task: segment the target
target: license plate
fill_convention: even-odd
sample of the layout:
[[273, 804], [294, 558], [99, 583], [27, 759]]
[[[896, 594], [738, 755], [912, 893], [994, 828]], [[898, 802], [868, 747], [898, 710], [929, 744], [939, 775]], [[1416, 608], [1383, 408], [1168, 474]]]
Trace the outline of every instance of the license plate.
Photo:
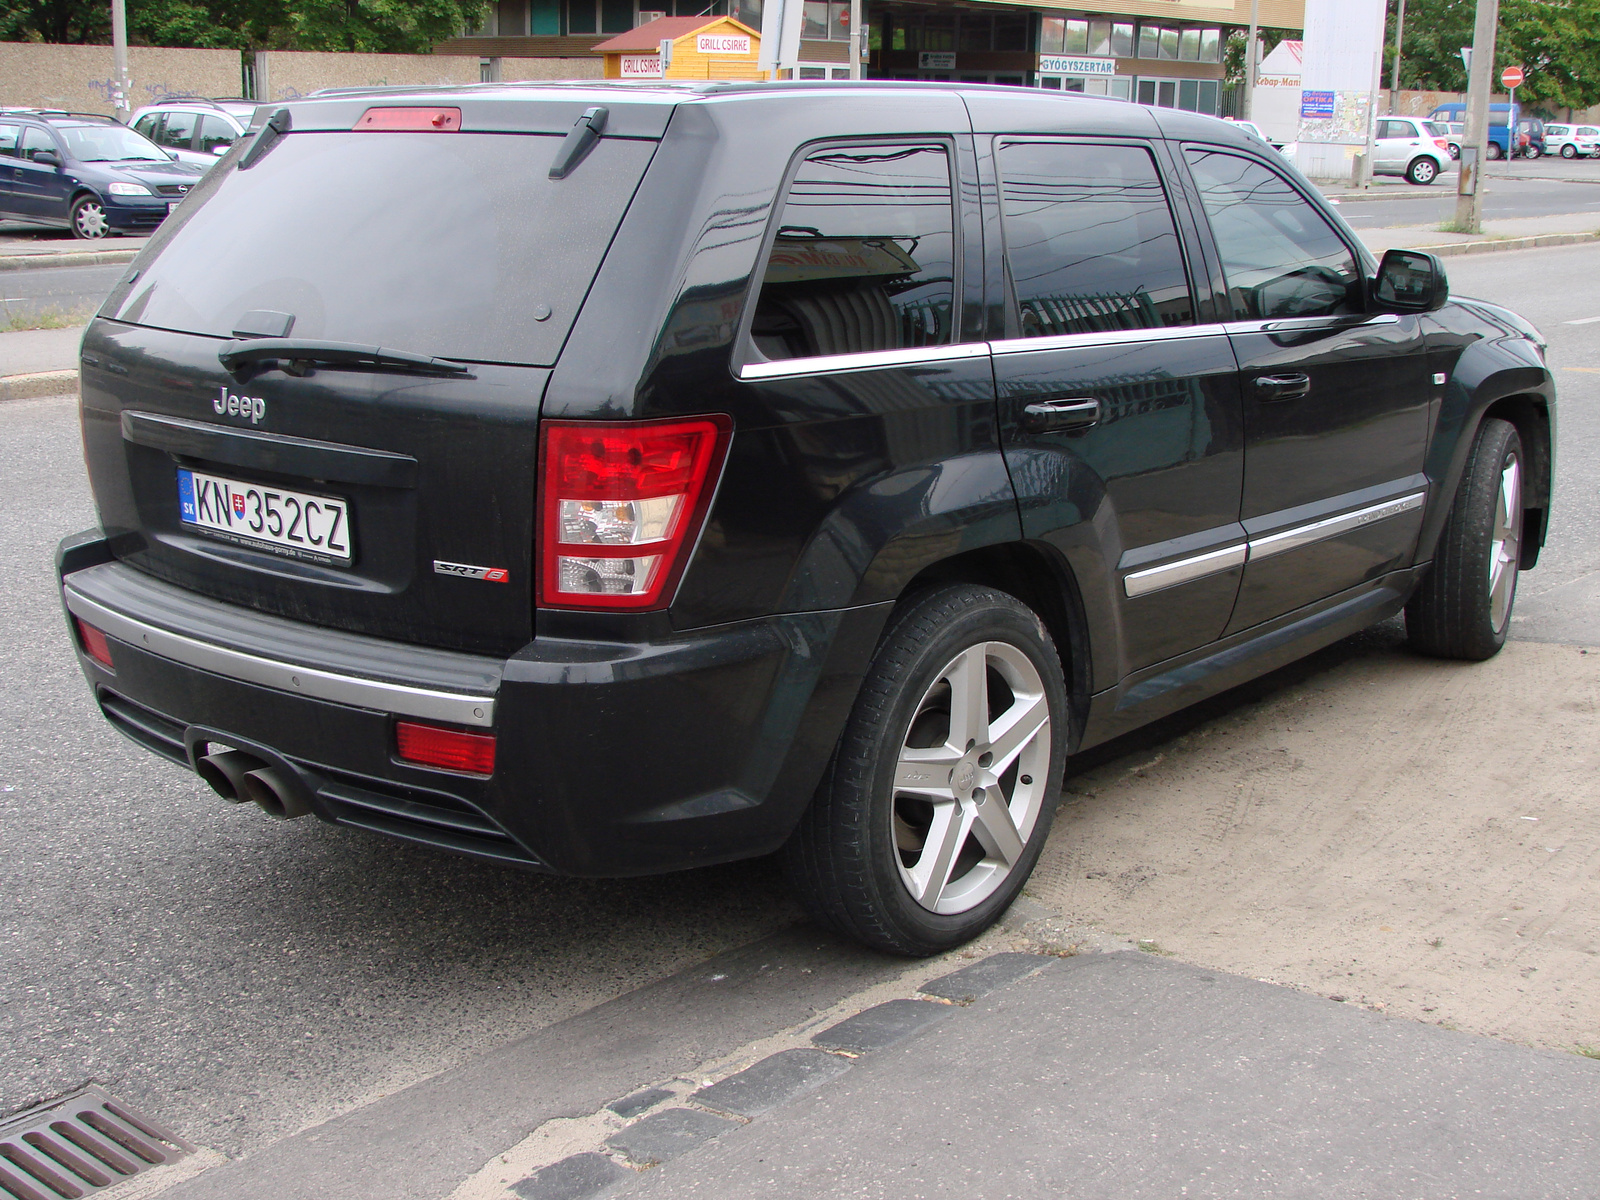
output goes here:
[[224, 539], [307, 560], [348, 565], [351, 561], [351, 534], [348, 504], [344, 499], [265, 486], [180, 468], [177, 473], [180, 518], [183, 523]]
[[166, 210], [169, 215], [179, 206], [180, 201], [169, 201], [166, 206]]

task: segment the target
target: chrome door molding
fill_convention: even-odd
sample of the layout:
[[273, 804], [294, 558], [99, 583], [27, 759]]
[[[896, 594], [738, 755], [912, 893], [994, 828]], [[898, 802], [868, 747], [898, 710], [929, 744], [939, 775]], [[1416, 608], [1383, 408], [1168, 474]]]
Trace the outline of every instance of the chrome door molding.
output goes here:
[[956, 344], [797, 358], [744, 364], [738, 368], [737, 377], [746, 382], [908, 366], [936, 365], [942, 362], [968, 360], [987, 356], [990, 351], [987, 342]]
[[1248, 556], [1248, 543], [1235, 545], [1184, 558], [1159, 566], [1131, 572], [1124, 579], [1125, 592], [1128, 597], [1135, 598], [1233, 569], [1244, 565]]

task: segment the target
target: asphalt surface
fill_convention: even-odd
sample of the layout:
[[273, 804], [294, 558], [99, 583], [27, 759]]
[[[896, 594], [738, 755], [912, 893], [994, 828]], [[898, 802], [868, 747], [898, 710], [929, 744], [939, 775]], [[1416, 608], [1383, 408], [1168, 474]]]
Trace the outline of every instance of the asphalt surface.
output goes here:
[[[1596, 226], [1600, 228], [1600, 162], [1591, 164], [1586, 160], [1577, 169], [1592, 167], [1594, 182], [1569, 182], [1559, 179], [1493, 177], [1485, 181], [1484, 218], [1489, 221], [1592, 211], [1596, 214]], [[1340, 213], [1356, 230], [1407, 226], [1433, 226], [1454, 218], [1457, 200], [1457, 177], [1451, 172], [1429, 187], [1385, 183], [1374, 186], [1375, 198], [1345, 199], [1340, 204]]]
[[15, 321], [29, 325], [49, 316], [70, 325], [83, 325], [99, 306], [116, 282], [129, 269], [123, 265], [22, 269], [0, 272], [0, 330]]
[[[0, 1115], [95, 1079], [202, 1143], [234, 1157], [483, 1052], [793, 923], [796, 913], [769, 863], [759, 862], [652, 880], [593, 882], [547, 879], [445, 858], [311, 820], [276, 824], [256, 810], [226, 806], [191, 776], [122, 741], [97, 714], [72, 658], [49, 562], [57, 538], [93, 523], [71, 399], [0, 404], [0, 565], [11, 584], [0, 595], [5, 630], [0, 666], [13, 685], [0, 692]], [[1600, 324], [1566, 325], [1600, 314], [1600, 245], [1451, 260], [1456, 290], [1492, 298], [1520, 310], [1547, 333], [1562, 394], [1557, 521], [1541, 568], [1524, 580], [1516, 636], [1560, 641], [1562, 613], [1600, 601], [1600, 415]]]

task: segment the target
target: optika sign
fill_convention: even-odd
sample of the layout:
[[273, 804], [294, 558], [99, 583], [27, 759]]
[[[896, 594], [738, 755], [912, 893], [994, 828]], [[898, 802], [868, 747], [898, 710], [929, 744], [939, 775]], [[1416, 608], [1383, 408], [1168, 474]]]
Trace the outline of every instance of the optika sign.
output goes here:
[[625, 79], [636, 78], [661, 78], [663, 74], [660, 55], [620, 55], [620, 77]]
[[747, 35], [715, 34], [702, 34], [697, 35], [696, 44], [697, 52], [708, 55], [730, 55], [747, 56], [751, 54], [751, 38]]
[[219, 388], [220, 395], [212, 401], [214, 411], [220, 415], [224, 415], [249, 418], [253, 425], [263, 419], [265, 412], [265, 399], [230, 394], [224, 385]]

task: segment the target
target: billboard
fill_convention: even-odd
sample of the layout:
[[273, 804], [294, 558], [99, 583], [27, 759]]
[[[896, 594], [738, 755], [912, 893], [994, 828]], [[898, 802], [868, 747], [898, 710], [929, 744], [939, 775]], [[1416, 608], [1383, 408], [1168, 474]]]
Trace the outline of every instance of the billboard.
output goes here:
[[1351, 156], [1366, 145], [1382, 60], [1387, 0], [1306, 0], [1305, 7], [1298, 164], [1310, 175], [1326, 177], [1348, 175]]

